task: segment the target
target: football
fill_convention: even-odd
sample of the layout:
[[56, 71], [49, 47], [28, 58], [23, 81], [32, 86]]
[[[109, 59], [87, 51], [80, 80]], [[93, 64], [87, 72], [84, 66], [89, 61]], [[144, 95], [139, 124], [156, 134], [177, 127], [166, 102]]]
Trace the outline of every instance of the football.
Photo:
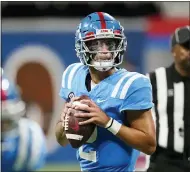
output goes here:
[[[66, 136], [69, 142], [73, 148], [78, 148], [85, 143], [89, 139], [93, 132], [95, 128], [95, 124], [92, 123], [84, 125], [79, 125], [79, 121], [80, 122], [87, 120], [89, 118], [76, 117], [73, 115], [77, 112], [80, 112], [77, 110], [73, 110], [70, 114], [65, 117], [66, 119], [64, 120], [68, 122], [65, 123], [65, 128]], [[88, 106], [88, 105], [80, 103], [80, 101], [74, 101], [73, 104], [80, 106]]]

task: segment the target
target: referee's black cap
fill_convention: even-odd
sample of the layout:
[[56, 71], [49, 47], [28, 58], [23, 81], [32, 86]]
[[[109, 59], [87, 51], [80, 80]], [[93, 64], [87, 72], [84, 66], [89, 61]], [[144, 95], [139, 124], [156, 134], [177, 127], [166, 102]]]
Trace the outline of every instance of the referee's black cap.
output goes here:
[[172, 39], [171, 42], [173, 48], [176, 44], [179, 44], [183, 46], [188, 49], [190, 49], [190, 26], [187, 26], [183, 27], [177, 28], [172, 36]]

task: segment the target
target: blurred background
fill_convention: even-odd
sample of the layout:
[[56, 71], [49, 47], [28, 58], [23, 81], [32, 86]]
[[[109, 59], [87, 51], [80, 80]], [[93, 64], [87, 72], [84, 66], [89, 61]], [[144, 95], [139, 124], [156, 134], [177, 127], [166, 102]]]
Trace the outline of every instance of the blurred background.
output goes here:
[[[75, 31], [81, 19], [90, 13], [97, 11], [101, 11], [109, 13], [119, 20], [124, 27], [128, 41], [128, 45], [123, 67], [131, 71], [137, 71], [145, 74], [160, 66], [167, 66], [172, 63], [173, 59], [170, 53], [170, 35], [177, 27], [189, 25], [189, 2], [104, 2], [100, 1], [92, 2], [73, 2], [69, 1], [61, 2], [49, 1], [37, 2], [17, 2], [6, 1], [1, 2], [2, 28], [1, 61], [8, 78], [18, 84], [23, 99], [27, 104], [27, 117], [36, 120], [42, 127], [47, 137], [48, 151], [47, 164], [43, 170], [53, 170], [70, 171], [79, 170], [79, 166], [76, 159], [75, 150], [70, 147], [62, 148], [55, 142], [54, 130], [56, 121], [60, 114], [62, 108], [63, 102], [58, 95], [63, 71], [69, 64], [80, 61], [75, 55], [74, 44]], [[142, 153], [137, 163], [137, 169], [144, 169], [146, 165], [146, 158]]]

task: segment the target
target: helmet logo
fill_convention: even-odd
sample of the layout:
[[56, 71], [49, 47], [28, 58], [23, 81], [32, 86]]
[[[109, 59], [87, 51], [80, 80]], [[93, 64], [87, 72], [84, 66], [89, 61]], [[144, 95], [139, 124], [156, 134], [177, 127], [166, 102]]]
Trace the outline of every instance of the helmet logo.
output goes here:
[[96, 35], [102, 35], [100, 36], [107, 34], [105, 35], [109, 34], [113, 34], [113, 30], [111, 29], [96, 29]]

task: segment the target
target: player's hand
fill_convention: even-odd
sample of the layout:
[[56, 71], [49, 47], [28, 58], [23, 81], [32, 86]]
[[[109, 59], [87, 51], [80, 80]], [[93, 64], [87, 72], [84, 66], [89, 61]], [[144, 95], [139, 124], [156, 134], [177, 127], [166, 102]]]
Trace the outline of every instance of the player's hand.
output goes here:
[[96, 123], [94, 124], [98, 125], [102, 127], [105, 127], [108, 122], [110, 119], [110, 117], [106, 115], [107, 114], [103, 112], [96, 104], [96, 103], [89, 99], [84, 99], [80, 100], [81, 103], [89, 105], [87, 106], [83, 106], [83, 107], [75, 105], [72, 105], [72, 108], [77, 110], [88, 111], [86, 112], [81, 112], [75, 113], [75, 116], [78, 117], [86, 117], [90, 119], [87, 120], [79, 123], [79, 125], [83, 125], [91, 123]]

